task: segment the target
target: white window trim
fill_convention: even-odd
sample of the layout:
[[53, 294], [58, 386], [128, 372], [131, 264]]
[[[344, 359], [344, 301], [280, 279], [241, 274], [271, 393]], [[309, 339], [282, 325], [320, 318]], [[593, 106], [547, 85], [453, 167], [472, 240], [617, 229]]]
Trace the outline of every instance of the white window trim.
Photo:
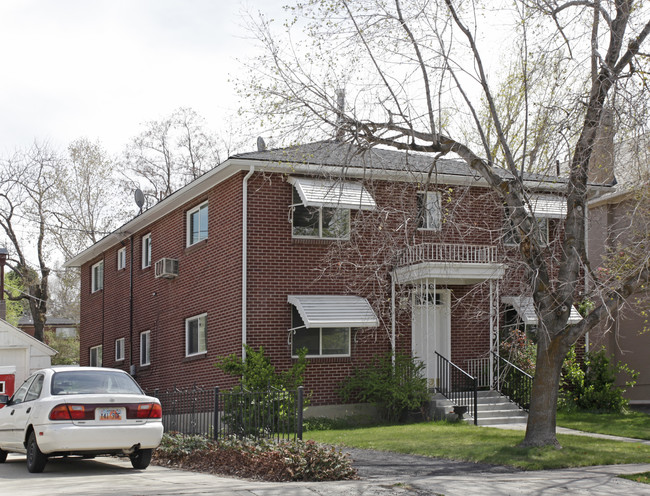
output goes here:
[[122, 270], [126, 268], [126, 247], [121, 247], [117, 252], [117, 271]]
[[[150, 339], [151, 333], [150, 329], [141, 333], [140, 334], [140, 366], [147, 366], [151, 364], [151, 345], [150, 347], [151, 341]], [[146, 342], [146, 355], [143, 361], [143, 338]]]
[[0, 381], [0, 394], [5, 394], [6, 389], [5, 388], [5, 381]]
[[[125, 338], [119, 338], [115, 340], [115, 361], [123, 361], [125, 358]], [[119, 355], [118, 351], [120, 351]]]
[[[102, 345], [98, 345], [90, 348], [89, 353], [89, 362], [90, 366], [102, 367], [103, 363], [103, 358]], [[92, 358], [93, 350], [95, 350], [98, 359], [98, 363], [97, 364], [93, 364], [92, 362]], [[99, 353], [96, 352], [98, 351]]]
[[[540, 217], [532, 219], [536, 222], [544, 224], [544, 230], [542, 232], [545, 241], [544, 246], [548, 246], [551, 241], [550, 236], [550, 232], [549, 217]], [[504, 246], [511, 247], [516, 247], [519, 245], [516, 241], [514, 232], [511, 232], [509, 237], [504, 232]], [[508, 229], [512, 231], [514, 227], [507, 216], [504, 220], [504, 230]]]
[[[191, 221], [191, 217], [194, 213], [199, 212], [203, 208], [208, 208], [208, 217], [209, 213], [208, 200], [198, 205], [190, 210], [186, 214], [186, 247], [192, 246], [208, 238], [209, 236], [209, 232], [205, 237], [193, 242], [192, 241]], [[206, 227], [206, 231], [208, 231], [207, 226]], [[200, 220], [200, 214], [199, 217]]]
[[141, 241], [142, 269], [146, 268], [151, 267], [152, 263], [151, 237], [151, 232], [142, 236]]
[[[348, 327], [338, 327], [337, 329], [348, 329], [348, 354], [322, 354], [322, 330], [328, 328], [321, 327], [319, 328], [310, 328], [309, 330], [315, 329], [319, 329], [319, 354], [307, 354], [305, 358], [349, 358], [351, 355], [351, 342], [352, 328]], [[295, 333], [308, 328], [307, 327], [302, 326], [298, 328], [293, 330], [291, 334], [292, 340]], [[291, 346], [292, 358], [298, 358], [299, 355], [293, 354], [293, 340]]]
[[[104, 268], [104, 261], [102, 260], [91, 266], [91, 293], [94, 293], [103, 290]], [[100, 269], [101, 277], [98, 279], [96, 272], [96, 268]]]
[[[427, 225], [423, 227], [419, 226], [420, 221], [418, 218], [418, 230], [425, 231], [440, 231], [442, 228], [442, 200], [440, 191], [419, 191], [416, 193], [420, 196], [424, 197], [424, 212], [418, 212], [418, 216], [424, 215], [424, 219]], [[435, 196], [437, 202], [438, 208], [438, 220], [437, 218], [438, 226], [429, 226], [429, 217], [426, 213], [430, 210], [428, 208], [429, 200], [429, 196]]]
[[[202, 355], [207, 353], [207, 313], [203, 313], [198, 315], [190, 317], [185, 320], [185, 356], [188, 357]], [[204, 332], [205, 350], [194, 352], [196, 353], [189, 353], [189, 338], [188, 340], [189, 332], [189, 326], [190, 322], [195, 320], [199, 320], [204, 318]]]

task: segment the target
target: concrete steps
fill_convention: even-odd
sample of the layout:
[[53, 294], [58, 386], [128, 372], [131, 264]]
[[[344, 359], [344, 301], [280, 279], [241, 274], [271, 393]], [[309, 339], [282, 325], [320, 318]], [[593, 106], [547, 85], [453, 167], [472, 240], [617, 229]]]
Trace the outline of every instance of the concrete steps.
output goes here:
[[[477, 406], [478, 425], [498, 425], [518, 423], [525, 423], [527, 420], [527, 413], [506, 397], [500, 394], [496, 391], [479, 391]], [[433, 418], [442, 419], [442, 418], [455, 419], [456, 415], [452, 413], [454, 404], [450, 400], [439, 394], [435, 394], [432, 400], [431, 410]], [[473, 423], [472, 410], [465, 415], [464, 420], [469, 423]]]

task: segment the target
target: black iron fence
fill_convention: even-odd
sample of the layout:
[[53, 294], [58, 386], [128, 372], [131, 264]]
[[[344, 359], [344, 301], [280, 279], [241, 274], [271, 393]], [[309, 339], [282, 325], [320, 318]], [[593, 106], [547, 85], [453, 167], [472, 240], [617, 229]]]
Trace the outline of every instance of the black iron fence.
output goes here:
[[160, 400], [163, 412], [163, 424], [166, 432], [180, 432], [184, 434], [197, 434], [216, 439], [235, 437], [240, 438], [287, 440], [302, 439], [304, 400], [304, 392], [302, 387], [292, 390], [272, 388], [262, 391], [235, 390], [231, 391], [220, 391], [218, 387], [208, 389], [194, 388], [182, 390], [176, 389], [165, 391], [156, 390], [150, 394]]
[[533, 377], [515, 365], [496, 353], [492, 351], [494, 359], [494, 371], [495, 389], [500, 392], [523, 409], [528, 411], [530, 407], [530, 402], [532, 391], [532, 387]]
[[455, 407], [466, 407], [468, 413], [473, 416], [474, 424], [478, 426], [478, 388], [477, 379], [466, 372], [443, 356], [436, 352], [437, 360], [438, 384], [436, 389], [439, 392], [453, 403]]

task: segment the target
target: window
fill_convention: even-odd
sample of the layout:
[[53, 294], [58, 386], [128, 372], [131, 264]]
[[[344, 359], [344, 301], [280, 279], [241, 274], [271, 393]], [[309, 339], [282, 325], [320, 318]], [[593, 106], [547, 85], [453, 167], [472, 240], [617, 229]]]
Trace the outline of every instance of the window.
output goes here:
[[18, 404], [24, 401], [27, 394], [28, 390], [36, 376], [30, 376], [20, 387], [18, 390], [16, 390], [11, 400], [11, 404]]
[[293, 237], [336, 239], [346, 239], [349, 237], [350, 222], [350, 210], [345, 208], [338, 208], [319, 206], [315, 206], [305, 207], [297, 191], [294, 186], [293, 193], [292, 215]]
[[0, 381], [0, 394], [6, 394], [5, 391], [6, 391], [5, 386], [5, 381]]
[[30, 386], [24, 400], [25, 402], [34, 400], [39, 398], [41, 393], [44, 381], [44, 377], [42, 374], [38, 374]]
[[89, 362], [90, 366], [98, 367], [102, 367], [102, 345], [98, 345], [100, 346], [90, 347], [90, 353]]
[[206, 324], [207, 314], [202, 314], [197, 316], [186, 319], [186, 356], [196, 355], [206, 352]]
[[140, 365], [145, 366], [150, 365], [150, 331], [145, 331], [140, 334]]
[[91, 266], [91, 292], [96, 292], [103, 289], [104, 262], [103, 260]]
[[304, 323], [295, 305], [292, 311], [292, 327], [294, 330], [292, 334], [292, 356], [297, 356], [300, 349], [307, 348], [307, 356], [350, 356], [350, 337], [351, 333], [349, 327], [328, 328], [305, 328]]
[[117, 252], [117, 270], [121, 270], [126, 268], [126, 247], [121, 247]]
[[120, 338], [115, 341], [115, 361], [120, 361], [124, 360], [125, 356], [125, 338]]
[[418, 222], [418, 227], [421, 229], [434, 230], [441, 230], [441, 203], [440, 192], [433, 192], [420, 192], [417, 196]]
[[187, 212], [187, 246], [190, 246], [208, 237], [208, 201]]
[[151, 233], [142, 236], [142, 267], [143, 269], [151, 266], [152, 256], [151, 237]]

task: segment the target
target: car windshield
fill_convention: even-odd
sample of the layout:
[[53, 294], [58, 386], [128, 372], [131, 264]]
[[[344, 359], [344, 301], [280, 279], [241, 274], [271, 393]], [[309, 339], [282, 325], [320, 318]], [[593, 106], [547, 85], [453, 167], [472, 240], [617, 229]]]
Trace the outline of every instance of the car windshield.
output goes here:
[[74, 371], [67, 371], [55, 373], [52, 379], [52, 386], [51, 391], [53, 395], [86, 394], [143, 394], [138, 384], [129, 376], [123, 373], [107, 371], [85, 371], [78, 370]]

